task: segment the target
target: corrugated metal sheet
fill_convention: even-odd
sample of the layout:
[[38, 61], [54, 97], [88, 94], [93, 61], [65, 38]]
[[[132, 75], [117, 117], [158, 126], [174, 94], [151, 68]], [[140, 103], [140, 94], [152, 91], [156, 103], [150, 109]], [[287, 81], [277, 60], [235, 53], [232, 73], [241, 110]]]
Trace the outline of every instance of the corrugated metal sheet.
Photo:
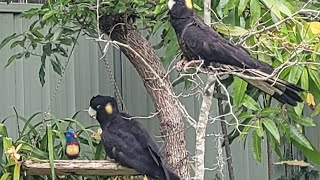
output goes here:
[[[81, 37], [78, 45], [75, 50], [67, 67], [65, 75], [55, 97], [51, 103], [52, 105], [51, 112], [58, 117], [69, 117], [78, 110], [87, 109], [89, 101], [92, 96], [97, 94], [114, 95], [114, 88], [103, 60], [99, 60], [99, 49], [97, 44], [83, 37]], [[42, 88], [38, 78], [39, 64], [40, 59], [34, 57], [27, 60], [17, 60], [7, 68], [0, 71], [0, 82], [1, 86], [0, 95], [0, 120], [10, 115], [14, 114], [12, 107], [16, 107], [20, 115], [28, 117], [36, 112], [42, 111], [46, 111], [49, 105], [51, 97], [55, 91], [59, 76], [54, 73], [49, 65], [47, 66], [46, 83]], [[106, 58], [112, 68], [113, 73], [124, 100], [124, 104], [128, 112], [134, 116], [147, 116], [154, 111], [153, 104], [146, 91], [137, 73], [130, 63], [117, 49], [111, 49], [107, 55]], [[244, 147], [243, 142], [233, 142], [232, 147], [233, 163], [236, 179], [242, 180], [267, 180], [267, 174], [266, 153], [263, 154], [263, 160], [261, 164], [255, 161], [251, 152], [251, 148], [248, 143]], [[14, 32], [21, 32], [28, 28], [30, 21], [23, 20], [19, 18], [19, 14], [10, 12], [18, 12], [26, 7], [19, 5], [7, 6], [0, 3], [0, 25], [0, 40]], [[216, 147], [216, 139], [208, 136], [206, 147], [206, 154], [205, 163], [208, 168], [214, 168], [217, 162], [218, 151]], [[194, 97], [181, 99], [193, 117], [197, 118], [199, 113], [199, 100]], [[195, 131], [186, 124], [186, 138], [190, 155], [194, 155], [195, 143]], [[155, 136], [159, 136], [159, 124], [156, 118], [141, 120]], [[0, 51], [0, 68], [2, 69], [5, 65], [7, 60], [13, 52], [7, 47]], [[319, 146], [319, 133], [318, 128], [313, 128], [307, 133], [312, 139], [313, 143]], [[17, 135], [16, 122], [13, 118], [6, 122], [9, 128], [9, 133], [12, 137]], [[220, 131], [220, 122], [218, 121], [207, 128], [208, 134], [218, 134]], [[81, 114], [78, 119], [88, 125], [97, 123], [90, 119], [86, 114]], [[283, 168], [279, 167], [274, 167], [274, 179], [284, 173]], [[212, 180], [217, 172], [216, 170], [206, 172], [206, 180]], [[224, 168], [224, 178], [228, 180], [226, 168]], [[179, 92], [184, 91], [182, 86], [175, 89]], [[263, 143], [263, 153], [266, 148], [266, 143]], [[212, 106], [216, 106], [216, 101]], [[16, 53], [20, 50], [15, 49]], [[63, 62], [67, 59], [61, 59]], [[250, 138], [246, 141], [250, 142]]]

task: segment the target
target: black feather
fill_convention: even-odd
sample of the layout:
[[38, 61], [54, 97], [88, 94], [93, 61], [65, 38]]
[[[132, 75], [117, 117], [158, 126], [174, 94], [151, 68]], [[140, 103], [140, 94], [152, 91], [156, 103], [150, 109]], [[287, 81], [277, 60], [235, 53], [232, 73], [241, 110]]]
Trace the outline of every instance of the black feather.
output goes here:
[[[90, 106], [92, 108], [97, 112], [96, 117], [102, 128], [102, 133], [101, 137], [107, 156], [114, 159], [122, 165], [134, 169], [144, 175], [147, 175], [150, 179], [165, 180], [179, 180], [180, 178], [168, 169], [163, 160], [158, 147], [141, 123], [131, 118], [128, 114], [120, 113], [115, 99], [108, 96], [96, 96], [91, 99]], [[106, 108], [107, 104], [111, 104], [112, 108], [112, 113], [107, 113]]]
[[[186, 6], [185, 0], [174, 0], [174, 4], [170, 10], [170, 21], [176, 33], [180, 47], [184, 55], [187, 60], [194, 60], [203, 59], [205, 65], [219, 64], [232, 66], [239, 69], [253, 69], [259, 72], [255, 73], [247, 73], [247, 75], [254, 77], [267, 77], [274, 71], [273, 67], [266, 63], [252, 58], [246, 50], [242, 46], [232, 44], [225, 39], [212, 28], [208, 26], [199, 18], [197, 16], [192, 8]], [[281, 102], [296, 106], [298, 102], [303, 102], [298, 93], [304, 91], [304, 90], [297, 86], [281, 79], [273, 79], [260, 82], [244, 79], [250, 83], [257, 83], [252, 85], [267, 93]]]

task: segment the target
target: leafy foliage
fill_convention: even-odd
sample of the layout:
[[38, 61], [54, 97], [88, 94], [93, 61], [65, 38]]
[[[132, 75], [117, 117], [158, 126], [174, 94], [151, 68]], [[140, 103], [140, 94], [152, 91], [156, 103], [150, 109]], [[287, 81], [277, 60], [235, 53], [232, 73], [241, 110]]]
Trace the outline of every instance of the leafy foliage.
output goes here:
[[[9, 116], [0, 123], [0, 158], [5, 154], [5, 161], [1, 161], [0, 166], [0, 174], [3, 174], [0, 178], [5, 180], [11, 178], [15, 180], [20, 179], [21, 160], [14, 161], [9, 153], [5, 153], [9, 148], [13, 147], [22, 146], [16, 153], [22, 156], [22, 160], [29, 159], [36, 161], [49, 160], [52, 164], [54, 159], [67, 159], [65, 152], [66, 142], [64, 133], [67, 129], [72, 128], [78, 129], [77, 133], [80, 139], [82, 152], [80, 154], [81, 159], [104, 159], [105, 155], [101, 144], [91, 137], [97, 127], [97, 126], [84, 127], [77, 119], [77, 112], [72, 118], [60, 119], [50, 115], [50, 118], [44, 122], [47, 126], [42, 127], [42, 122], [38, 122], [41, 115], [41, 113], [36, 113], [27, 119], [18, 115]], [[19, 121], [19, 126], [23, 124], [24, 125], [20, 127], [21, 131], [16, 141], [9, 137], [6, 126], [5, 127], [6, 121], [11, 120], [16, 117]], [[27, 177], [33, 179], [43, 179], [39, 176]], [[54, 172], [52, 168], [52, 175], [54, 175]]]

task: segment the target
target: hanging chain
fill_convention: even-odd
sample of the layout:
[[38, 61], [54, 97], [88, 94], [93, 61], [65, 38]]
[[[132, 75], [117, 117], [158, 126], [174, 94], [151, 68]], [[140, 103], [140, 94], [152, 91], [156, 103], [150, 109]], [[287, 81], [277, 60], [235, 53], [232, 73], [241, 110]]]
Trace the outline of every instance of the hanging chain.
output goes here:
[[[107, 69], [109, 78], [111, 83], [112, 83], [114, 88], [114, 92], [116, 96], [117, 103], [120, 105], [122, 105], [123, 111], [127, 113], [127, 109], [124, 102], [120, 91], [113, 74], [112, 69], [109, 63], [107, 58], [105, 57], [107, 56], [103, 57], [104, 64], [106, 69]], [[102, 54], [107, 52], [103, 52], [103, 50], [100, 44], [98, 42], [99, 48]]]
[[[64, 66], [62, 68], [61, 75], [56, 85], [53, 93], [51, 97], [50, 96], [49, 104], [47, 110], [44, 114], [44, 118], [43, 116], [39, 129], [39, 132], [42, 132], [44, 125], [45, 121], [46, 121], [51, 110], [52, 105], [55, 98], [61, 86], [66, 70], [66, 69], [70, 62], [72, 53], [74, 52], [75, 46], [77, 44], [73, 44], [72, 48]], [[124, 111], [127, 112], [126, 106], [125, 105], [121, 94], [118, 86], [114, 77], [112, 70], [108, 61], [106, 57], [103, 58], [103, 59], [106, 70], [107, 68], [108, 74], [108, 75], [112, 84], [113, 84], [117, 102], [120, 105], [122, 105]], [[35, 140], [32, 145], [35, 149], [37, 140], [40, 136], [42, 134], [38, 133], [35, 138]], [[99, 44], [100, 51], [103, 53], [103, 51], [101, 45]], [[76, 37], [76, 39], [78, 39], [80, 35], [81, 32], [79, 32]]]
[[[53, 93], [51, 97], [50, 98], [48, 107], [46, 112], [44, 112], [44, 116], [40, 125], [39, 130], [35, 138], [35, 140], [32, 145], [34, 149], [36, 146], [36, 140], [40, 137], [40, 133], [42, 132], [44, 125], [45, 122], [48, 117], [49, 113], [50, 113], [52, 104], [57, 94], [60, 87], [66, 71], [67, 66], [68, 66], [71, 59], [71, 56], [75, 48], [76, 44], [75, 42], [72, 47], [68, 57], [65, 64], [62, 68], [61, 74], [59, 79], [56, 85]], [[81, 31], [79, 31], [76, 37], [76, 39], [78, 39], [80, 35]]]

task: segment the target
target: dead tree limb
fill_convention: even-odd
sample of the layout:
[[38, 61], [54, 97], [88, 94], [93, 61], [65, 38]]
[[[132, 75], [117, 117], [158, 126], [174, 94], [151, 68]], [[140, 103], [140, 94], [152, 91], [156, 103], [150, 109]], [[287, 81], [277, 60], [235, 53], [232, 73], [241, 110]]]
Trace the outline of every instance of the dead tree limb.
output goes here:
[[[127, 168], [120, 165], [114, 161], [110, 160], [54, 160], [55, 173], [58, 175], [77, 175], [88, 176], [92, 175], [111, 176], [123, 175], [126, 176], [138, 175], [140, 174], [133, 169]], [[22, 173], [26, 175], [51, 175], [50, 162], [48, 161], [41, 161], [37, 162], [29, 160], [22, 163]]]
[[[199, 120], [196, 127], [196, 139], [195, 160], [195, 175], [194, 179], [199, 180], [204, 180], [205, 170], [205, 143], [206, 129], [209, 118], [209, 114], [211, 109], [213, 96], [214, 87], [213, 83], [217, 80], [213, 74], [209, 73], [207, 77], [207, 83], [202, 94], [202, 98], [203, 98], [200, 110]], [[210, 11], [211, 0], [205, 0], [204, 3], [204, 22], [209, 25], [211, 22], [211, 9]]]
[[[233, 164], [232, 155], [231, 149], [228, 137], [227, 126], [225, 121], [225, 117], [223, 115], [221, 118], [221, 124], [222, 132], [224, 139], [225, 150], [227, 162], [227, 166], [229, 178], [229, 180], [235, 180], [234, 172], [233, 168]], [[222, 101], [219, 97], [218, 99], [218, 107], [219, 115], [225, 114]], [[220, 87], [217, 87], [218, 94], [219, 93], [221, 93]]]

